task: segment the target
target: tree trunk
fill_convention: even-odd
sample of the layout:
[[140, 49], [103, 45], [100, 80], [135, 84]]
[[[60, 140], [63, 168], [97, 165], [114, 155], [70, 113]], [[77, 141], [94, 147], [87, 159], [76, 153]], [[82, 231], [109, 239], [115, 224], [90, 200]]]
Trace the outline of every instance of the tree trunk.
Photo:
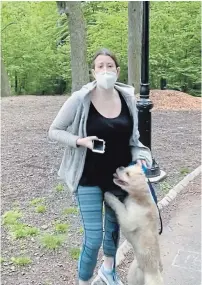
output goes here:
[[87, 52], [86, 35], [86, 31], [85, 20], [82, 11], [81, 2], [77, 1], [73, 2], [74, 1], [64, 1], [66, 2], [58, 1], [57, 4], [60, 13], [65, 13], [68, 18], [70, 36], [71, 52], [71, 58], [72, 88], [72, 92], [78, 90], [85, 84], [89, 82], [89, 70], [87, 62]]
[[15, 70], [15, 94], [19, 95], [18, 92], [18, 80], [17, 73]]
[[141, 57], [142, 35], [142, 14], [143, 12], [142, 7], [143, 9], [142, 1], [129, 1], [128, 4], [128, 84], [134, 86], [135, 88], [135, 94], [139, 93], [140, 91], [141, 69]]
[[1, 60], [1, 97], [3, 97], [10, 96], [11, 94], [10, 84], [9, 81], [7, 73], [5, 67], [2, 57]]

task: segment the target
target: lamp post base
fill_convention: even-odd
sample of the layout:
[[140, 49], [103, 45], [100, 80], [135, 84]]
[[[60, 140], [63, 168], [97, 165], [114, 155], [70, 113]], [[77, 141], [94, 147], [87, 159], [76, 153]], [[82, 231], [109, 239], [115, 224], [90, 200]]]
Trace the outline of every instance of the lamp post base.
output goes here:
[[150, 177], [147, 176], [147, 178], [149, 178], [150, 182], [153, 183], [159, 182], [163, 180], [165, 178], [166, 178], [167, 175], [166, 172], [165, 172], [161, 170], [160, 169], [160, 174], [158, 176], [150, 178]]
[[149, 178], [150, 182], [154, 182], [154, 183], [162, 180], [166, 177], [166, 173], [164, 171], [160, 170], [160, 169], [154, 158], [153, 159], [152, 166], [151, 168], [147, 170], [146, 177]]

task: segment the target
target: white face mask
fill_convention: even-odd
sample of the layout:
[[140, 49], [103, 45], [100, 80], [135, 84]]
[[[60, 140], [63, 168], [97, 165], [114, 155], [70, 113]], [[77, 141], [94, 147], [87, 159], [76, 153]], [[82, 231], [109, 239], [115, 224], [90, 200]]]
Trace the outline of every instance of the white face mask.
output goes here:
[[111, 72], [107, 71], [108, 72], [100, 72], [95, 74], [96, 79], [98, 87], [105, 88], [103, 89], [108, 89], [113, 88], [117, 79], [117, 74], [115, 72]]

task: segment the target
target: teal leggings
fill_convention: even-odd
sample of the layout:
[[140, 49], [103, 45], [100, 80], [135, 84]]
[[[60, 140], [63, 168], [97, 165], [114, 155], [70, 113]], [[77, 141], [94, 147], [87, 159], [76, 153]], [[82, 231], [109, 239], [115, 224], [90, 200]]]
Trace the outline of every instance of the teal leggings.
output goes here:
[[84, 232], [84, 236], [82, 248], [80, 255], [78, 266], [78, 276], [80, 280], [87, 281], [92, 277], [97, 261], [98, 253], [103, 241], [103, 246], [104, 256], [115, 257], [119, 240], [119, 227], [114, 211], [110, 207], [105, 204], [104, 229], [104, 238], [103, 235], [103, 192], [99, 187], [95, 186], [79, 186], [77, 193], [77, 199], [78, 203], [83, 224]]

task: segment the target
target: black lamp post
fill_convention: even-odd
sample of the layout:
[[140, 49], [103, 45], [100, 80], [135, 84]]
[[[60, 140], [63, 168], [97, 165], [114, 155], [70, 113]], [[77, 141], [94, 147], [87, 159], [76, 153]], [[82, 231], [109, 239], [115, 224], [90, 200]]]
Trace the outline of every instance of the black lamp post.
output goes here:
[[[153, 104], [149, 97], [149, 91], [150, 93], [149, 84], [149, 1], [143, 1], [143, 11], [142, 34], [142, 43], [141, 66], [141, 79], [140, 94], [140, 98], [137, 102], [138, 115], [139, 125], [140, 140], [143, 144], [151, 149], [151, 111]], [[147, 178], [153, 178], [161, 175], [160, 168], [153, 157], [153, 163], [152, 168], [147, 171]]]

